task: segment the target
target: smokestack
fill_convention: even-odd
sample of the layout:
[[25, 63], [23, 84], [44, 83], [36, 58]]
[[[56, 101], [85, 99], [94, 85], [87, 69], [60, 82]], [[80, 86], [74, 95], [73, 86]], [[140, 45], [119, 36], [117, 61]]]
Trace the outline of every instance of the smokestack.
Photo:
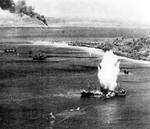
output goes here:
[[31, 6], [27, 6], [25, 1], [23, 0], [16, 3], [15, 4], [13, 0], [0, 0], [0, 8], [3, 10], [7, 10], [11, 13], [20, 14], [18, 15], [22, 16], [26, 15], [32, 18], [35, 18], [40, 21], [44, 24], [48, 26], [47, 22], [45, 17], [35, 12], [33, 7]]

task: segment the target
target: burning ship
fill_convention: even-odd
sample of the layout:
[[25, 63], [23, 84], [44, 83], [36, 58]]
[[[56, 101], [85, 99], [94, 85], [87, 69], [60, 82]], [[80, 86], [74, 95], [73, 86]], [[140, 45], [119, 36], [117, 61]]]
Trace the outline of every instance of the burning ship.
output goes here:
[[92, 91], [86, 90], [82, 90], [81, 93], [81, 97], [84, 98], [96, 97], [99, 98], [104, 97], [108, 99], [108, 98], [117, 97], [122, 97], [126, 96], [126, 91], [123, 89], [119, 91], [110, 91], [108, 90], [107, 94], [105, 94], [101, 91], [95, 90], [97, 91], [91, 90]]
[[87, 90], [82, 90], [81, 93], [81, 97], [102, 97], [104, 96], [105, 98], [120, 97], [126, 96], [126, 92], [125, 90], [120, 88], [118, 84], [118, 77], [120, 70], [119, 65], [120, 67], [120, 62], [118, 60], [117, 56], [112, 53], [114, 52], [110, 51], [107, 51], [104, 55], [102, 62], [99, 64], [98, 69], [98, 79], [100, 84], [99, 89], [101, 90], [91, 90], [90, 88]]

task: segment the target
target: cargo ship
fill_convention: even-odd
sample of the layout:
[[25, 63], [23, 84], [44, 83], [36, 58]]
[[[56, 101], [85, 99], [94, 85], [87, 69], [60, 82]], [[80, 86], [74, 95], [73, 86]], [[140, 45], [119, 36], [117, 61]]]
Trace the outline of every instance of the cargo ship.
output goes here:
[[86, 90], [81, 90], [81, 91], [80, 94], [81, 92], [81, 97], [84, 98], [97, 97], [102, 98], [100, 97], [105, 97], [107, 99], [115, 97], [125, 97], [126, 95], [126, 91], [123, 89], [122, 89], [118, 91], [110, 91], [106, 94], [104, 94], [100, 91], [96, 90], [97, 91], [91, 90], [92, 91]]

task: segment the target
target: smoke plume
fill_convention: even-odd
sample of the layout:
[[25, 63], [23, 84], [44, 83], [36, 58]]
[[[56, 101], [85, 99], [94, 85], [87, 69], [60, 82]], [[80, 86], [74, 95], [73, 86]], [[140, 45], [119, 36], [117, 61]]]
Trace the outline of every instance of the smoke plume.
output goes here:
[[3, 10], [7, 10], [11, 13], [20, 14], [18, 15], [22, 16], [26, 15], [32, 18], [35, 18], [43, 23], [48, 26], [47, 22], [44, 16], [41, 15], [35, 12], [32, 6], [27, 6], [25, 1], [23, 0], [16, 3], [15, 4], [13, 0], [0, 0], [0, 8]]
[[114, 52], [110, 51], [107, 51], [104, 55], [102, 62], [101, 62], [99, 67], [98, 65], [98, 78], [100, 82], [100, 86], [104, 88], [105, 89], [111, 90], [114, 91], [117, 86], [117, 79], [120, 71], [119, 67], [120, 63], [118, 60], [117, 56], [112, 53]]

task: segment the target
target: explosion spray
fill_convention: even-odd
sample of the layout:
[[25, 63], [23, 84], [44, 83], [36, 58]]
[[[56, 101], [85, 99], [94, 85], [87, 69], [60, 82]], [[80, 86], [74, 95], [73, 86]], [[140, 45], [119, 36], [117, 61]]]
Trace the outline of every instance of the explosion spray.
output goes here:
[[15, 4], [13, 0], [0, 0], [0, 8], [3, 10], [7, 10], [11, 13], [20, 14], [18, 15], [22, 16], [26, 15], [32, 18], [36, 18], [36, 19], [41, 21], [46, 25], [48, 26], [47, 22], [44, 16], [42, 16], [39, 14], [35, 12], [34, 11], [33, 7], [31, 6], [27, 6], [25, 1], [23, 0], [16, 3]]
[[120, 63], [118, 60], [117, 56], [112, 53], [114, 52], [110, 51], [107, 51], [104, 55], [102, 62], [101, 62], [99, 67], [98, 65], [98, 77], [100, 84], [101, 87], [107, 90], [109, 90], [114, 91], [117, 86], [117, 79], [120, 71], [119, 67]]

